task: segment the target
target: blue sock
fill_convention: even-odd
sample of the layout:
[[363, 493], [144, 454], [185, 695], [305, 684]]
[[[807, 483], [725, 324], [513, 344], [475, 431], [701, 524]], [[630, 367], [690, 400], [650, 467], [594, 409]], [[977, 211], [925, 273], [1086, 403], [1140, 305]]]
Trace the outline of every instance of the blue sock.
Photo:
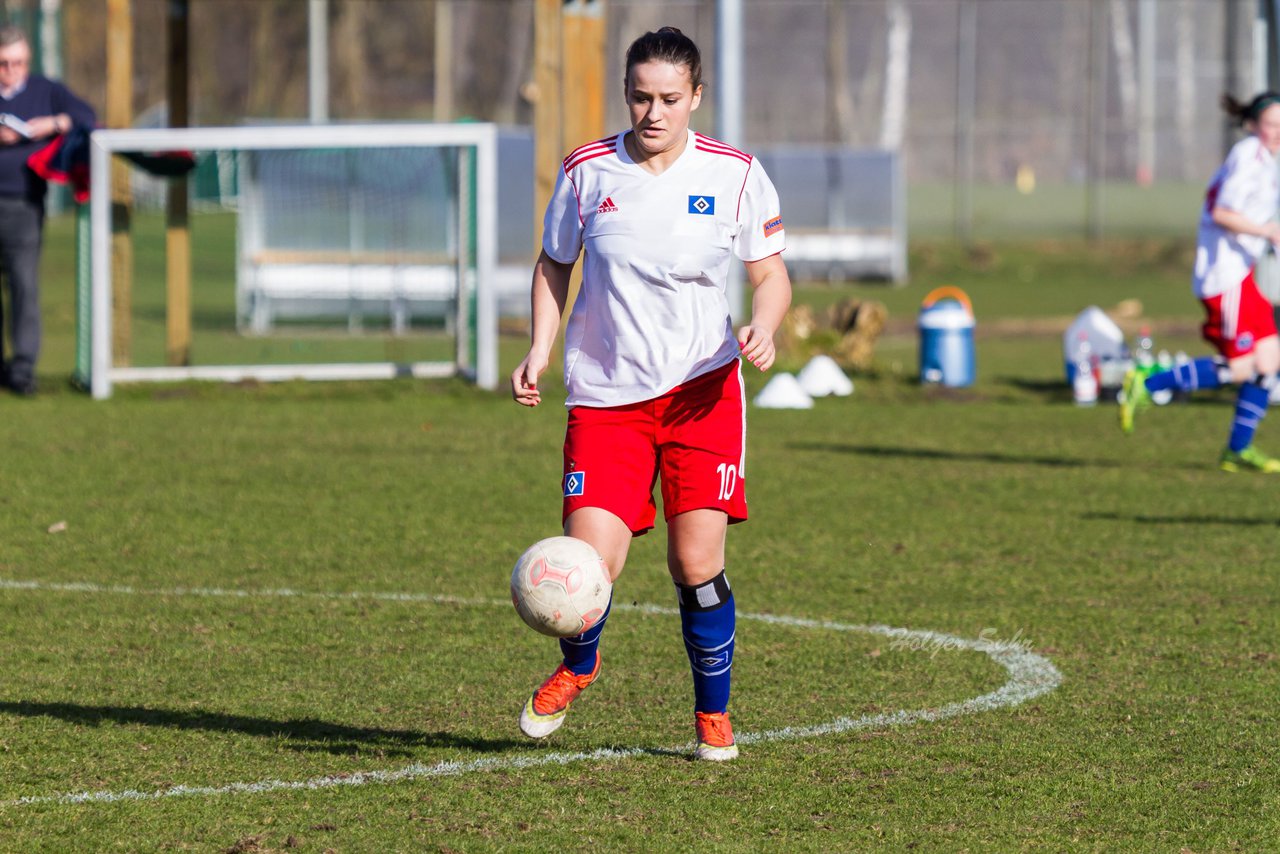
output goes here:
[[1256, 379], [1245, 383], [1240, 386], [1236, 404], [1235, 415], [1228, 443], [1229, 449], [1234, 452], [1239, 452], [1251, 444], [1257, 427], [1266, 413], [1269, 397], [1269, 383], [1261, 384]]
[[595, 666], [600, 637], [611, 609], [611, 600], [600, 620], [586, 631], [576, 636], [560, 639], [559, 643], [565, 667], [577, 675], [589, 675]]
[[724, 571], [713, 579], [695, 587], [678, 586], [683, 639], [690, 662], [694, 685], [695, 711], [724, 713], [727, 709], [730, 692], [731, 672], [735, 635], [736, 610], [734, 600]]
[[1169, 370], [1154, 374], [1145, 380], [1146, 388], [1152, 392], [1176, 388], [1184, 392], [1190, 392], [1200, 389], [1213, 389], [1225, 384], [1226, 380], [1222, 375], [1221, 370], [1224, 366], [1214, 358], [1203, 357], [1193, 361], [1182, 363]]

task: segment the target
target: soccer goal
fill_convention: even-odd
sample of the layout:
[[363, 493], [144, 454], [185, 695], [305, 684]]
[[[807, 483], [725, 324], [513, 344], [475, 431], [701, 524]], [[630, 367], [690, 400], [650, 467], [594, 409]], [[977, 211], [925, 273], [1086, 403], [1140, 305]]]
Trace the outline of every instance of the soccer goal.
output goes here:
[[[487, 389], [497, 388], [498, 267], [497, 130], [492, 124], [475, 123], [277, 126], [216, 128], [100, 130], [91, 135], [91, 178], [88, 384], [95, 398], [109, 397], [114, 383], [195, 380], [234, 381], [314, 380], [465, 376]], [[189, 177], [191, 268], [190, 364], [166, 364], [162, 323], [166, 315], [163, 218], [156, 205], [155, 178], [134, 182], [136, 205], [128, 220], [130, 282], [117, 283], [120, 211], [113, 212], [110, 178], [113, 156], [162, 155], [181, 151], [194, 158], [195, 169]]]

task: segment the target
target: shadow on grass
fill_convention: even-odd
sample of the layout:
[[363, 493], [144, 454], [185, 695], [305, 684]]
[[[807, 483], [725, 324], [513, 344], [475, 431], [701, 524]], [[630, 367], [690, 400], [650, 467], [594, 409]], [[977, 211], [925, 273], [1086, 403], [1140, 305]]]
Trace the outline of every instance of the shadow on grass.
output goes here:
[[[1044, 380], [1005, 376], [995, 378], [996, 383], [1020, 390], [1040, 397], [1046, 402], [1072, 402], [1072, 389], [1066, 384], [1065, 379]], [[1109, 401], [1103, 400], [1104, 405]], [[1113, 398], [1110, 402], [1115, 403]]]
[[861, 445], [841, 443], [795, 442], [786, 444], [789, 449], [854, 454], [879, 457], [891, 457], [926, 460], [943, 460], [1024, 465], [1036, 465], [1060, 468], [1074, 468], [1089, 467], [1110, 468], [1118, 466], [1114, 461], [1076, 459], [1059, 455], [1049, 456], [1031, 456], [988, 452], [950, 451], [922, 448], [910, 448], [879, 445]]
[[352, 755], [364, 751], [375, 750], [392, 756], [410, 756], [419, 748], [456, 748], [479, 752], [498, 752], [528, 745], [526, 741], [472, 738], [445, 732], [425, 732], [350, 726], [312, 719], [275, 720], [204, 711], [178, 711], [143, 707], [89, 706], [66, 703], [47, 703], [0, 701], [0, 713], [29, 717], [49, 717], [84, 726], [99, 726], [106, 723], [245, 734], [258, 737], [286, 739], [288, 749], [309, 752], [325, 752], [337, 755]]
[[[1072, 389], [1066, 384], [1064, 379], [1031, 379], [1008, 376], [996, 377], [996, 383], [1039, 396], [1046, 402], [1067, 403], [1073, 402]], [[1209, 406], [1217, 408], [1226, 405], [1234, 405], [1236, 394], [1235, 386], [1225, 386], [1217, 390], [1203, 390], [1177, 399], [1169, 406]], [[1102, 391], [1097, 406], [1101, 408], [1117, 406], [1116, 389], [1109, 388]]]
[[1280, 527], [1280, 517], [1273, 519], [1246, 518], [1221, 515], [1159, 515], [1106, 512], [1088, 512], [1080, 515], [1083, 520], [1097, 520], [1179, 525], [1228, 525], [1252, 527]]

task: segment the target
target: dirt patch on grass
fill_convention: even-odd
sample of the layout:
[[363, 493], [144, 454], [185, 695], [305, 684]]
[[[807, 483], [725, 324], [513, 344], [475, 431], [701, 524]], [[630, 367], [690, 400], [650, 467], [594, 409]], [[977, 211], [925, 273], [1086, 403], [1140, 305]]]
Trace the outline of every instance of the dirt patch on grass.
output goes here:
[[[1060, 317], [1002, 318], [978, 321], [974, 329], [974, 337], [978, 339], [1009, 338], [1061, 337], [1076, 316]], [[1146, 326], [1157, 336], [1199, 334], [1201, 322], [1187, 319], [1168, 319], [1157, 321], [1142, 318], [1132, 319], [1112, 317], [1128, 338], [1135, 335], [1141, 327]], [[916, 318], [892, 318], [885, 324], [884, 335], [915, 336], [918, 331]]]

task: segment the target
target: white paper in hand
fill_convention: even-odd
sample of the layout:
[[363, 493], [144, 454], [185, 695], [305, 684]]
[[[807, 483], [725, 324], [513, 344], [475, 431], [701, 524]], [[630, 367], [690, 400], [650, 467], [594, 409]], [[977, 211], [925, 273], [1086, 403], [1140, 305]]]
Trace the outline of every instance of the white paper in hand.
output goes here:
[[31, 139], [33, 135], [31, 125], [26, 121], [10, 113], [0, 113], [0, 125], [10, 128], [26, 139]]

